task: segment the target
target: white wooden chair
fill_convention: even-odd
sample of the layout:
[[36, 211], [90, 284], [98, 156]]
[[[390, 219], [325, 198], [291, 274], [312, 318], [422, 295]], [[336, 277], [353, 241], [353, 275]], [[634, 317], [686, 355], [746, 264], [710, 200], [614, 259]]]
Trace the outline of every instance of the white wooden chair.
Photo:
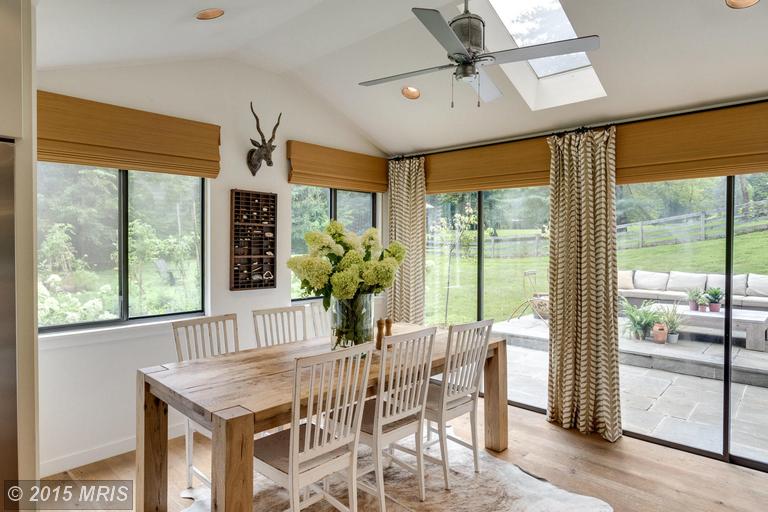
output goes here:
[[311, 313], [313, 329], [313, 337], [319, 337], [330, 336], [331, 332], [330, 325], [330, 312], [325, 310], [322, 300], [314, 300], [309, 302], [307, 306]]
[[[383, 459], [385, 455], [391, 461], [416, 474], [419, 481], [419, 497], [424, 502], [425, 492], [422, 451], [423, 425], [436, 327], [384, 338], [382, 344], [377, 399], [366, 401], [363, 413], [360, 441], [373, 449], [373, 466], [360, 471], [362, 476], [371, 472], [375, 472], [376, 488], [362, 482], [359, 488], [378, 497], [380, 511], [385, 511], [385, 498], [383, 476]], [[400, 448], [394, 443], [415, 434], [416, 449], [414, 453], [417, 463], [415, 467], [395, 457], [391, 447]], [[382, 451], [389, 447], [388, 454]]]
[[309, 339], [308, 332], [307, 310], [304, 305], [257, 310], [252, 311], [257, 348], [263, 348], [276, 345]]
[[[179, 362], [232, 353], [240, 351], [237, 324], [237, 317], [234, 313], [216, 316], [200, 317], [173, 322], [172, 327], [177, 357]], [[193, 464], [194, 432], [198, 432], [210, 439], [213, 435], [209, 430], [187, 418], [185, 432], [186, 448], [187, 488], [193, 487], [193, 477], [197, 476], [204, 484], [211, 487], [210, 478]]]
[[[357, 453], [363, 407], [356, 406], [365, 400], [372, 355], [373, 343], [368, 343], [351, 348], [296, 360], [291, 425], [289, 429], [259, 439], [254, 442], [254, 469], [288, 490], [290, 497], [290, 511], [297, 512], [312, 504], [325, 500], [338, 510], [355, 512], [357, 508]], [[345, 470], [347, 474], [349, 504], [348, 508], [328, 492], [327, 476]], [[322, 488], [316, 484], [323, 480]]]
[[[479, 462], [477, 434], [478, 430], [477, 412], [481, 379], [484, 363], [487, 356], [488, 342], [492, 326], [494, 320], [488, 320], [459, 325], [454, 325], [449, 328], [445, 365], [441, 382], [430, 381], [426, 409], [426, 417], [429, 430], [438, 434], [438, 439], [426, 445], [440, 442], [441, 460], [427, 455], [423, 456], [429, 461], [443, 466], [445, 489], [450, 489], [447, 440], [453, 441], [473, 451], [475, 472], [479, 472]], [[447, 422], [468, 413], [470, 414], [472, 444], [468, 444], [463, 440], [447, 434]], [[432, 428], [430, 422], [437, 423], [437, 429]]]

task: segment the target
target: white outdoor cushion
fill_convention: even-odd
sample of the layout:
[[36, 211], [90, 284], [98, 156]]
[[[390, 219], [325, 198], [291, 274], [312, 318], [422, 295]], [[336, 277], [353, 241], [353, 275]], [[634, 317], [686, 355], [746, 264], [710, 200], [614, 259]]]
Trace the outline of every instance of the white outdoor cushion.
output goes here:
[[[747, 274], [741, 274], [737, 275], [734, 275], [732, 284], [734, 296], [742, 296], [746, 295], [747, 278]], [[706, 289], [708, 290], [712, 288], [720, 288], [725, 293], [725, 276], [722, 274], [708, 274], [707, 279], [707, 285]]]
[[636, 289], [653, 290], [659, 290], [663, 291], [666, 290], [669, 273], [652, 272], [637, 270], [634, 274], [634, 286]]
[[763, 309], [768, 309], [768, 297], [758, 296], [748, 296], [743, 298], [741, 305], [744, 307], [749, 307]]
[[630, 289], [634, 288], [633, 277], [634, 272], [631, 270], [619, 270], [618, 273], [618, 289]]
[[619, 290], [619, 295], [628, 299], [658, 300], [659, 300], [659, 294], [665, 292], [657, 290], [646, 290], [634, 288], [634, 289]]
[[666, 289], [672, 291], [686, 292], [693, 289], [704, 290], [707, 283], [707, 274], [691, 273], [674, 271], [670, 271], [669, 278]]
[[752, 274], [750, 273], [748, 277], [746, 294], [748, 296], [768, 297], [768, 275]]

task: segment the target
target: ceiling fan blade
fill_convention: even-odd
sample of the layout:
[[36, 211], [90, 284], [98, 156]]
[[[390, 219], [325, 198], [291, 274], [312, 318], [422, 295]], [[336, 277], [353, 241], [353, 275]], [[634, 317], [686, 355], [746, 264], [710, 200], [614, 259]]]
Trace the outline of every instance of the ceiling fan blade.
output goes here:
[[598, 49], [600, 45], [599, 36], [595, 35], [591, 35], [567, 40], [522, 47], [484, 54], [479, 57], [490, 56], [494, 58], [494, 64], [502, 64], [535, 59], [546, 57], [589, 51]]
[[468, 84], [477, 92], [484, 103], [492, 102], [502, 96], [501, 90], [499, 90], [486, 70], [481, 67], [479, 70], [479, 76]]
[[416, 16], [439, 43], [443, 46], [450, 56], [459, 62], [469, 61], [470, 57], [467, 50], [448, 23], [438, 10], [433, 9], [413, 8], [412, 11]]
[[433, 67], [404, 73], [382, 78], [366, 81], [359, 83], [362, 86], [367, 86], [378, 85], [384, 83], [401, 80], [402, 79], [425, 74], [450, 68], [454, 68], [456, 64], [447, 64], [439, 66]]

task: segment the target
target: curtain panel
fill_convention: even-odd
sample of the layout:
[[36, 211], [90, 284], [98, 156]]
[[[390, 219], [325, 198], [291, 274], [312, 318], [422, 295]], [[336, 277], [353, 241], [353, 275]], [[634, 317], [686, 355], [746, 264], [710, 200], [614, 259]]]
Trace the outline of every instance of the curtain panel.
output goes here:
[[618, 301], [615, 220], [615, 128], [574, 132], [548, 138], [551, 155], [550, 182], [550, 231], [549, 296], [551, 312], [547, 419], [566, 428], [576, 428], [583, 433], [596, 432], [609, 441], [616, 441], [622, 434], [620, 406], [618, 332]]
[[389, 229], [389, 241], [397, 240], [407, 248], [407, 254], [393, 285], [387, 292], [387, 316], [397, 322], [406, 322], [423, 324], [425, 316], [425, 266], [426, 230], [425, 214], [426, 210], [424, 157], [416, 157], [388, 161], [389, 201], [388, 205]]

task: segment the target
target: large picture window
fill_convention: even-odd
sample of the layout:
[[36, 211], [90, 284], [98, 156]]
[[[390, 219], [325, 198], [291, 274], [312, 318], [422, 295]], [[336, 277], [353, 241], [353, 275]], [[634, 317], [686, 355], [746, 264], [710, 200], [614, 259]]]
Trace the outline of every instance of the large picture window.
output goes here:
[[43, 162], [38, 163], [38, 324], [44, 329], [118, 322], [139, 318], [198, 312], [203, 311], [203, 178]]
[[[304, 234], [309, 231], [321, 230], [331, 219], [336, 219], [343, 223], [348, 229], [360, 234], [367, 229], [376, 226], [376, 194], [372, 193], [351, 191], [303, 185], [292, 185], [291, 202], [292, 219], [291, 234], [291, 256], [308, 253], [304, 238]], [[298, 280], [292, 273], [291, 292], [292, 300], [310, 298], [303, 294]]]

